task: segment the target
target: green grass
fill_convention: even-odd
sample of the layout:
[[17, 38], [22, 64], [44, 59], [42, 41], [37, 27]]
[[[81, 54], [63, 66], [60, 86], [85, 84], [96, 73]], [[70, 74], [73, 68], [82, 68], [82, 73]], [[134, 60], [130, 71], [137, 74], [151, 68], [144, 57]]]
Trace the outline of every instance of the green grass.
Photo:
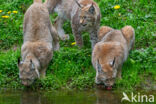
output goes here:
[[[128, 90], [134, 90], [138, 88], [143, 88], [142, 83], [145, 85], [147, 83], [145, 79], [150, 79], [156, 86], [156, 51], [155, 46], [156, 48], [156, 27], [156, 11], [156, 2], [153, 0], [148, 1], [140, 0], [96, 0], [100, 7], [102, 15], [101, 26], [105, 25], [109, 26], [113, 28], [120, 29], [126, 25], [131, 25], [134, 27], [136, 35], [135, 46], [131, 52], [128, 59], [124, 64], [122, 74], [122, 80], [118, 80], [115, 86], [115, 90], [119, 89]], [[59, 52], [55, 52], [53, 59], [50, 64], [47, 71], [47, 75], [45, 79], [38, 80], [30, 88], [37, 89], [48, 89], [71, 88], [76, 88], [81, 89], [88, 88], [92, 88], [95, 86], [94, 81], [95, 75], [95, 71], [92, 66], [91, 61], [91, 51], [88, 32], [83, 34], [84, 42], [85, 45], [83, 49], [80, 49], [76, 46], [72, 46], [71, 44], [74, 40], [69, 22], [65, 22], [64, 27], [66, 33], [70, 34], [70, 40], [66, 41], [61, 41], [61, 48]], [[22, 0], [0, 0], [0, 10], [4, 10], [0, 14], [0, 88], [17, 88], [19, 89], [24, 88], [20, 83], [20, 81], [18, 77], [17, 58], [20, 57], [20, 47], [22, 44], [22, 25], [23, 21], [24, 13], [29, 6], [33, 2], [28, 0], [20, 1]], [[13, 13], [9, 14], [6, 12], [10, 11], [14, 11], [14, 10], [19, 12], [16, 14]], [[120, 9], [116, 10], [113, 7], [116, 5], [120, 5]], [[1, 17], [8, 14], [9, 18], [5, 19]], [[56, 16], [51, 16], [52, 22]]]

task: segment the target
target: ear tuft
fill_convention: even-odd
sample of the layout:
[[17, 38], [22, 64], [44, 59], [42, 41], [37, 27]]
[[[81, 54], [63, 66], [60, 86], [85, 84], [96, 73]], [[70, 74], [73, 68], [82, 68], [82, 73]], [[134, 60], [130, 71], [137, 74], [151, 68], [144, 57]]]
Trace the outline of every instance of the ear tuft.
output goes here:
[[95, 9], [93, 3], [92, 4], [90, 8], [89, 7], [89, 11], [92, 15], [93, 14], [95, 13]]
[[30, 68], [31, 70], [35, 70], [35, 67], [31, 59], [30, 62]]
[[81, 8], [82, 8], [81, 4], [76, 0], [75, 0], [76, 4]]
[[98, 72], [101, 72], [102, 68], [99, 62], [99, 58], [97, 61], [97, 66], [96, 64]]
[[18, 59], [18, 66], [20, 63], [20, 56]]
[[113, 61], [110, 62], [110, 66], [112, 66], [113, 67], [115, 63], [115, 56], [113, 60]]

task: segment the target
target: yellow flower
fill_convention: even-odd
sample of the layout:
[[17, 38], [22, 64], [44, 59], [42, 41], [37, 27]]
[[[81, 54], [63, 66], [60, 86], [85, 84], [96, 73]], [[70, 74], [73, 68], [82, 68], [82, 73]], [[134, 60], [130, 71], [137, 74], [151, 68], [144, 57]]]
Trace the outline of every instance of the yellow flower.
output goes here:
[[19, 12], [17, 11], [11, 11], [16, 14]]
[[75, 45], [77, 43], [75, 42], [74, 42], [70, 45]]
[[121, 16], [121, 13], [119, 13], [119, 16]]
[[0, 10], [0, 13], [4, 11]]
[[9, 18], [9, 16], [2, 16], [2, 18]]
[[6, 12], [9, 14], [12, 12], [10, 11]]
[[116, 5], [115, 4], [114, 9], [119, 9], [120, 7], [120, 5]]

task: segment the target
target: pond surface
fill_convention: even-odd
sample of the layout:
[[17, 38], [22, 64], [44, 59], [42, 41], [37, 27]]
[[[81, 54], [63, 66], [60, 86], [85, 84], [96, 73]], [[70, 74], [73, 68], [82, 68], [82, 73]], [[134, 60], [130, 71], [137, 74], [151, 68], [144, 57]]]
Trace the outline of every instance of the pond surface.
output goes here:
[[97, 89], [95, 90], [77, 91], [74, 90], [70, 91], [37, 91], [39, 92], [30, 91], [26, 90], [28, 91], [0, 91], [0, 104], [121, 104], [121, 98], [123, 97], [122, 92], [119, 93], [111, 91], [106, 91], [101, 89]]

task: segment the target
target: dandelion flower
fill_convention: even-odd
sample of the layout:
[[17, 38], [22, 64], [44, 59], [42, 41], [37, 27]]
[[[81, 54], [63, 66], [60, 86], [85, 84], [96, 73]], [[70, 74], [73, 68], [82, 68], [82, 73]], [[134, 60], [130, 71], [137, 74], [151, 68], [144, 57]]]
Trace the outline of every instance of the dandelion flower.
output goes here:
[[4, 11], [0, 10], [0, 13]]
[[116, 9], [116, 10], [120, 8], [120, 5], [116, 5], [115, 4], [114, 9]]
[[74, 42], [70, 45], [75, 45], [77, 43], [75, 42]]
[[6, 12], [9, 14], [12, 12], [10, 11]]
[[121, 13], [117, 14], [120, 16], [121, 16]]
[[10, 17], [8, 16], [2, 16], [2, 18], [6, 18], [6, 19]]
[[15, 14], [17, 14], [19, 12], [17, 11], [11, 11]]

